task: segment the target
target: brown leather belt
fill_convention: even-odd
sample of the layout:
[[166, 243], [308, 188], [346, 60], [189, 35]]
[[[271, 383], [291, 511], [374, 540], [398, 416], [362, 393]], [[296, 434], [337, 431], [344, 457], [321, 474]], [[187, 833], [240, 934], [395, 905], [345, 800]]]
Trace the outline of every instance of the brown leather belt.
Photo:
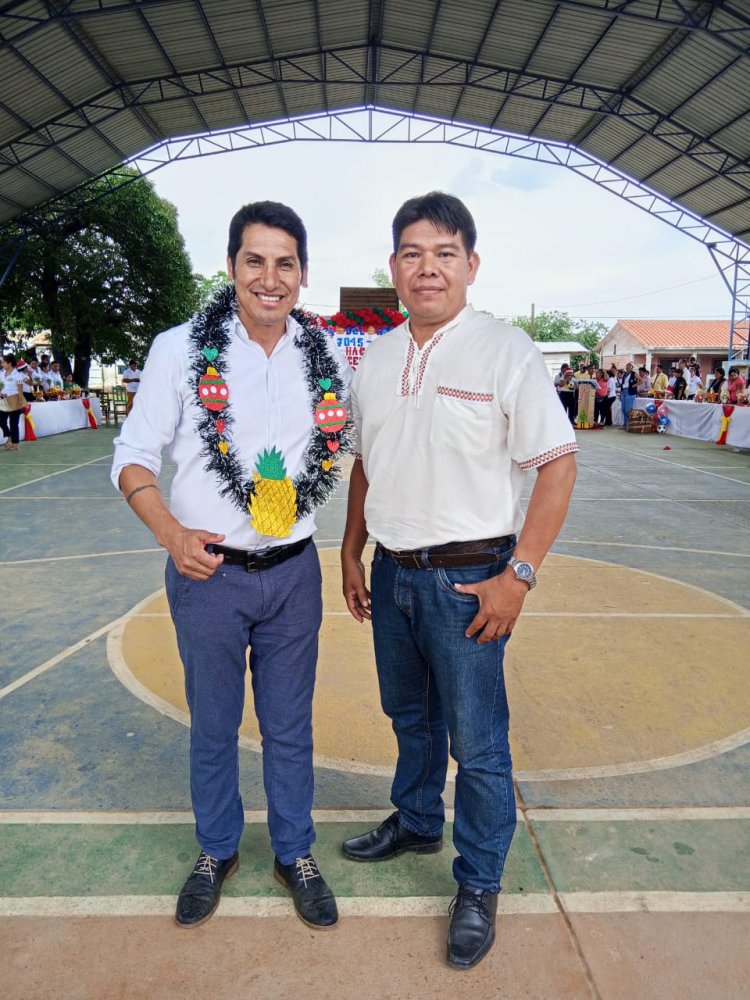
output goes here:
[[240, 565], [248, 572], [258, 572], [283, 562], [301, 553], [312, 541], [311, 536], [292, 544], [251, 551], [233, 548], [220, 545], [210, 545], [207, 550], [224, 555], [224, 565]]
[[398, 566], [408, 568], [454, 568], [473, 565], [497, 563], [505, 560], [506, 554], [501, 555], [487, 550], [503, 546], [513, 546], [516, 541], [516, 536], [512, 534], [502, 537], [466, 542], [458, 542], [420, 549], [406, 550], [390, 550], [378, 543], [376, 548], [395, 562]]

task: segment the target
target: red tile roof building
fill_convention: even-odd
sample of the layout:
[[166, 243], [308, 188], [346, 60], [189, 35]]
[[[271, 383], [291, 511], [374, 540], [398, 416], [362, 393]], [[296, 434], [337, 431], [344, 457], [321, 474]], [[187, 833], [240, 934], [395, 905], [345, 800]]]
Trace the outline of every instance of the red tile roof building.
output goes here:
[[[728, 357], [730, 329], [729, 320], [619, 320], [597, 345], [603, 368], [615, 363], [619, 368], [631, 360], [636, 366], [645, 365], [651, 372], [658, 363], [667, 367], [680, 359], [695, 356], [703, 374], [711, 371], [714, 364], [725, 362]], [[733, 354], [739, 349], [747, 355], [748, 334], [746, 325], [740, 329], [735, 329], [733, 344]]]

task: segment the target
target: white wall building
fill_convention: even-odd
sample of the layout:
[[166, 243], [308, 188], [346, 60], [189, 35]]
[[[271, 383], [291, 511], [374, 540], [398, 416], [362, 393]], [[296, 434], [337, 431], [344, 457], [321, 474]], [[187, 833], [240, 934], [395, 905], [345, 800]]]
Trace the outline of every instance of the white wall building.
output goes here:
[[591, 353], [585, 346], [577, 342], [555, 341], [548, 342], [534, 341], [535, 346], [540, 350], [544, 357], [545, 364], [550, 374], [553, 375], [559, 372], [563, 363], [570, 364], [571, 356]]

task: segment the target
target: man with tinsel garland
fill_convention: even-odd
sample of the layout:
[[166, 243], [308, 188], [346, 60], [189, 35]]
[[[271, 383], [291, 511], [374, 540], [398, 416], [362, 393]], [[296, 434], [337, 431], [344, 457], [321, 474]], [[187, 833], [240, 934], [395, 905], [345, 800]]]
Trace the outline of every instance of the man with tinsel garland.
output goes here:
[[[407, 322], [369, 347], [353, 379], [352, 400], [357, 455], [350, 478], [348, 517], [342, 548], [343, 588], [349, 612], [360, 622], [371, 617], [382, 708], [392, 721], [399, 748], [391, 798], [396, 811], [374, 830], [344, 842], [344, 854], [353, 861], [376, 863], [409, 852], [429, 855], [442, 849], [445, 814], [443, 798], [449, 751], [458, 764], [453, 832], [457, 894], [450, 908], [447, 958], [455, 969], [475, 966], [493, 946], [500, 880], [516, 823], [503, 662], [504, 650], [541, 563], [563, 524], [575, 478], [575, 434], [558, 400], [540, 353], [526, 333], [473, 310], [466, 300], [479, 268], [474, 221], [464, 204], [453, 196], [435, 192], [406, 202], [394, 217], [391, 271], [394, 285], [410, 316]], [[377, 541], [368, 592], [361, 557], [368, 535]], [[524, 522], [519, 502], [527, 469], [537, 473]]]
[[[299, 918], [314, 928], [330, 928], [338, 919], [336, 903], [311, 854], [313, 827], [312, 701], [322, 609], [320, 564], [312, 538], [315, 510], [329, 498], [341, 478], [337, 460], [348, 447], [346, 402], [351, 372], [325, 332], [295, 306], [307, 279], [307, 235], [302, 221], [288, 206], [258, 201], [240, 208], [229, 225], [227, 271], [235, 286], [221, 289], [199, 316], [156, 337], [140, 378], [139, 399], [116, 440], [112, 482], [167, 552], [166, 590], [183, 666], [190, 714], [190, 778], [200, 855], [179, 896], [175, 918], [182, 927], [194, 927], [210, 917], [218, 905], [224, 880], [237, 870], [244, 813], [239, 787], [238, 733], [243, 713], [247, 650], [263, 750], [263, 774], [276, 879], [291, 892]], [[177, 466], [166, 507], [157, 482], [164, 446]]]

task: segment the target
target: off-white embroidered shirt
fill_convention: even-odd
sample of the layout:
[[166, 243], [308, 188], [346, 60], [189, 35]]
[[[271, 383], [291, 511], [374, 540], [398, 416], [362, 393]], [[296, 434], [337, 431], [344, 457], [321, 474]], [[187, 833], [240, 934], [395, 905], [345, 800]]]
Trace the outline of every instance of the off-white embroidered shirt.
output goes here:
[[356, 451], [361, 454], [369, 486], [364, 509], [369, 535], [390, 549], [406, 549], [507, 535], [521, 529], [520, 497], [526, 471], [577, 449], [574, 432], [546, 370], [542, 355], [525, 332], [478, 313], [468, 305], [451, 323], [439, 329], [420, 351], [411, 337], [408, 321], [371, 344], [360, 362], [352, 385], [352, 410], [355, 423]]
[[[122, 468], [133, 463], [160, 475], [163, 449], [167, 447], [177, 467], [170, 490], [170, 511], [183, 526], [225, 534], [225, 545], [249, 550], [292, 543], [311, 535], [316, 525], [312, 514], [295, 522], [291, 534], [282, 540], [259, 534], [252, 528], [249, 513], [239, 510], [230, 499], [219, 495], [223, 484], [216, 475], [205, 470], [206, 457], [196, 423], [203, 409], [198, 400], [189, 354], [189, 323], [160, 334], [154, 341], [142, 373], [138, 392], [139, 404], [131, 411], [114, 443], [115, 451], [111, 480], [117, 489]], [[294, 345], [295, 334], [304, 332], [290, 316], [285, 333], [269, 358], [259, 344], [250, 340], [240, 321], [235, 318], [230, 327], [230, 342], [220, 373], [227, 383], [234, 422], [231, 429], [232, 445], [250, 477], [259, 453], [274, 447], [283, 453], [287, 476], [293, 480], [303, 469], [303, 460], [314, 424], [313, 411], [304, 370], [302, 352]], [[327, 347], [335, 358], [344, 383], [349, 386], [352, 371], [331, 341]]]

